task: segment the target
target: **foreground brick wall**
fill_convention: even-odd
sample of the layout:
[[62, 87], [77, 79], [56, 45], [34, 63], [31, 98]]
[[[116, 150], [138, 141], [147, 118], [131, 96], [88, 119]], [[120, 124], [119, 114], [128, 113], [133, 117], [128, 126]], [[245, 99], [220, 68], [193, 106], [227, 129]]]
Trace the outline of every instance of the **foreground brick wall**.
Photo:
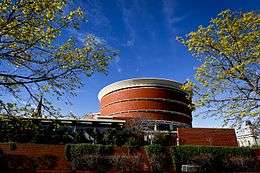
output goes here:
[[182, 145], [202, 145], [221, 146], [238, 146], [235, 131], [234, 129], [214, 128], [179, 128], [177, 129], [177, 133], [179, 140], [179, 144]]
[[[56, 166], [50, 170], [48, 169], [40, 170], [42, 169], [36, 169], [36, 171], [35, 171], [31, 169], [21, 169], [17, 168], [14, 170], [5, 170], [9, 168], [2, 168], [0, 164], [0, 172], [7, 172], [20, 173], [24, 172], [29, 173], [67, 173], [93, 173], [93, 171], [78, 171], [72, 170], [71, 163], [65, 159], [64, 150], [65, 145], [40, 144], [20, 143], [16, 143], [16, 149], [12, 150], [11, 151], [10, 147], [8, 143], [0, 143], [0, 150], [2, 150], [4, 154], [5, 157], [5, 155], [16, 156], [25, 156], [29, 158], [38, 157], [45, 155], [49, 155], [56, 156], [57, 158]], [[143, 160], [141, 163], [141, 172], [149, 172], [150, 168], [148, 159], [145, 152], [144, 148], [141, 148], [135, 151], [134, 151], [133, 155], [137, 154], [142, 156]], [[118, 147], [114, 149], [115, 155], [127, 155], [129, 154], [129, 150], [125, 147]], [[118, 173], [123, 171], [110, 170], [112, 171], [108, 171], [106, 172], [113, 173]]]
[[260, 162], [260, 148], [259, 148], [254, 150], [255, 156]]
[[[73, 171], [72, 172], [70, 163], [66, 160], [65, 161], [64, 152], [64, 145], [59, 145], [37, 144], [17, 144], [17, 146], [15, 150], [10, 150], [9, 144], [5, 143], [0, 143], [0, 149], [3, 150], [4, 154], [15, 155], [25, 155], [28, 157], [32, 157], [44, 155], [48, 154], [58, 156], [57, 165], [54, 169], [50, 170], [37, 170], [36, 172], [39, 173], [39, 172], [43, 173], [94, 173], [90, 171]], [[140, 154], [143, 156], [143, 162], [141, 163], [142, 169], [140, 172], [148, 173], [151, 168], [150, 167], [149, 159], [146, 154], [144, 148], [140, 148], [135, 151], [133, 151], [133, 155]], [[129, 150], [125, 147], [117, 147], [119, 148], [115, 148], [115, 155], [127, 155], [129, 154]], [[260, 160], [260, 149], [255, 149], [254, 152], [257, 159], [258, 157], [258, 163]], [[17, 173], [21, 173], [23, 172], [30, 173], [34, 172], [35, 173], [35, 171], [25, 170], [22, 170], [18, 171], [14, 171]], [[112, 173], [118, 173], [123, 171], [114, 171], [112, 170], [107, 172]], [[3, 173], [7, 172], [1, 167], [0, 168], [0, 172]], [[173, 169], [165, 171], [163, 172], [170, 172], [175, 173], [175, 172]]]
[[[53, 173], [56, 172], [71, 172], [71, 167], [69, 162], [65, 159], [64, 154], [64, 145], [55, 145], [35, 144], [16, 144], [16, 149], [11, 151], [8, 143], [0, 143], [0, 149], [3, 150], [5, 156], [6, 154], [11, 155], [24, 155], [30, 157], [35, 157], [45, 155], [52, 155], [57, 157], [57, 165], [52, 171]], [[37, 170], [40, 172], [41, 172], [41, 170]]]

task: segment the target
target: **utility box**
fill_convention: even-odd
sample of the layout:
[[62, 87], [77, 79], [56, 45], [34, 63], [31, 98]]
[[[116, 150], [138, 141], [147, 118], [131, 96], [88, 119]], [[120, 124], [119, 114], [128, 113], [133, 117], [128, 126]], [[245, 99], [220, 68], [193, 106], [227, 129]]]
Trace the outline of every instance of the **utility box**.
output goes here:
[[182, 172], [193, 173], [199, 172], [200, 166], [196, 165], [182, 165], [182, 169], [181, 170]]

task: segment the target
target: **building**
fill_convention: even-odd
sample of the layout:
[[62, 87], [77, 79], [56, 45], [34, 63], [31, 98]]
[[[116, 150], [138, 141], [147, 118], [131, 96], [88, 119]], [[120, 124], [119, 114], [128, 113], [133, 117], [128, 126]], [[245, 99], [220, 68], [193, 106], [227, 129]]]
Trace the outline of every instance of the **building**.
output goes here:
[[237, 139], [240, 147], [241, 146], [249, 146], [260, 145], [260, 129], [258, 129], [252, 125], [253, 124], [249, 121], [246, 121], [244, 126], [239, 130], [237, 130]]
[[136, 120], [144, 122], [143, 125], [147, 127], [143, 130], [146, 132], [145, 139], [152, 142], [155, 134], [160, 133], [171, 135], [172, 143], [177, 144], [188, 144], [224, 146], [237, 146], [237, 141], [234, 129], [198, 128], [192, 128], [192, 111], [190, 107], [191, 103], [190, 93], [185, 92], [181, 88], [182, 83], [166, 79], [156, 78], [135, 78], [133, 79], [124, 80], [116, 82], [104, 87], [98, 94], [98, 98], [100, 102], [100, 113], [96, 114], [93, 118], [100, 119], [125, 120], [126, 122], [130, 120]]
[[[51, 131], [56, 131], [56, 124], [58, 124], [60, 131], [65, 132], [72, 142], [77, 140], [77, 136], [84, 136], [82, 141], [86, 141], [94, 143], [97, 142], [97, 134], [103, 134], [110, 131], [117, 130], [121, 130], [127, 127], [132, 122], [137, 123], [132, 125], [139, 127], [143, 136], [145, 141], [152, 143], [161, 137], [165, 137], [169, 145], [201, 145], [224, 146], [237, 146], [237, 141], [234, 129], [210, 128], [192, 128], [192, 110], [190, 109], [191, 101], [190, 94], [181, 89], [182, 83], [166, 79], [152, 78], [135, 78], [116, 82], [104, 87], [98, 94], [98, 98], [100, 102], [100, 111], [96, 113], [90, 113], [79, 119], [70, 117], [57, 119], [46, 119], [38, 117], [30, 118], [23, 118], [22, 121], [32, 121], [44, 129], [55, 129]], [[9, 119], [0, 121], [0, 125], [7, 126], [11, 124], [15, 124], [15, 121]], [[251, 135], [247, 135], [246, 141], [250, 140], [250, 146], [256, 143]], [[244, 139], [246, 135], [237, 137]]]
[[192, 112], [190, 108], [191, 101], [188, 97], [188, 93], [187, 93], [180, 89], [181, 83], [174, 81], [166, 79], [150, 78], [135, 78], [133, 79], [123, 80], [109, 85], [105, 87], [99, 92], [98, 96], [100, 103], [100, 117], [105, 118], [117, 119], [124, 120], [134, 119], [139, 120], [145, 120], [150, 124], [154, 124], [154, 128], [158, 130], [176, 130], [177, 127], [192, 127]]

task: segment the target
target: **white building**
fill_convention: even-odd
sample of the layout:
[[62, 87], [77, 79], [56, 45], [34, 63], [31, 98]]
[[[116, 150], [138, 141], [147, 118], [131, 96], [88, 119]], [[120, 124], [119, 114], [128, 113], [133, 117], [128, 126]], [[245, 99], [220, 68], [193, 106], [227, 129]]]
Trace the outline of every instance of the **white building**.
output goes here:
[[252, 125], [250, 121], [246, 121], [245, 125], [241, 129], [236, 131], [237, 135], [237, 139], [239, 144], [239, 146], [249, 146], [260, 145], [260, 131], [259, 127], [257, 128]]

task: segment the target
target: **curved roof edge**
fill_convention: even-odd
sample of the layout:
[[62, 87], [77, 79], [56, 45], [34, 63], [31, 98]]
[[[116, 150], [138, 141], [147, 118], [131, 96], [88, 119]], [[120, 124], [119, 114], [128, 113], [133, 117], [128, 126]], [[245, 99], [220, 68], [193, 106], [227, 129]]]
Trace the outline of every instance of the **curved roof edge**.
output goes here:
[[103, 96], [104, 96], [112, 92], [123, 89], [137, 87], [163, 87], [180, 90], [180, 85], [182, 85], [183, 84], [172, 80], [161, 78], [131, 78], [133, 79], [122, 80], [111, 84], [106, 86], [103, 89], [102, 88], [98, 94], [98, 99], [101, 100]]

